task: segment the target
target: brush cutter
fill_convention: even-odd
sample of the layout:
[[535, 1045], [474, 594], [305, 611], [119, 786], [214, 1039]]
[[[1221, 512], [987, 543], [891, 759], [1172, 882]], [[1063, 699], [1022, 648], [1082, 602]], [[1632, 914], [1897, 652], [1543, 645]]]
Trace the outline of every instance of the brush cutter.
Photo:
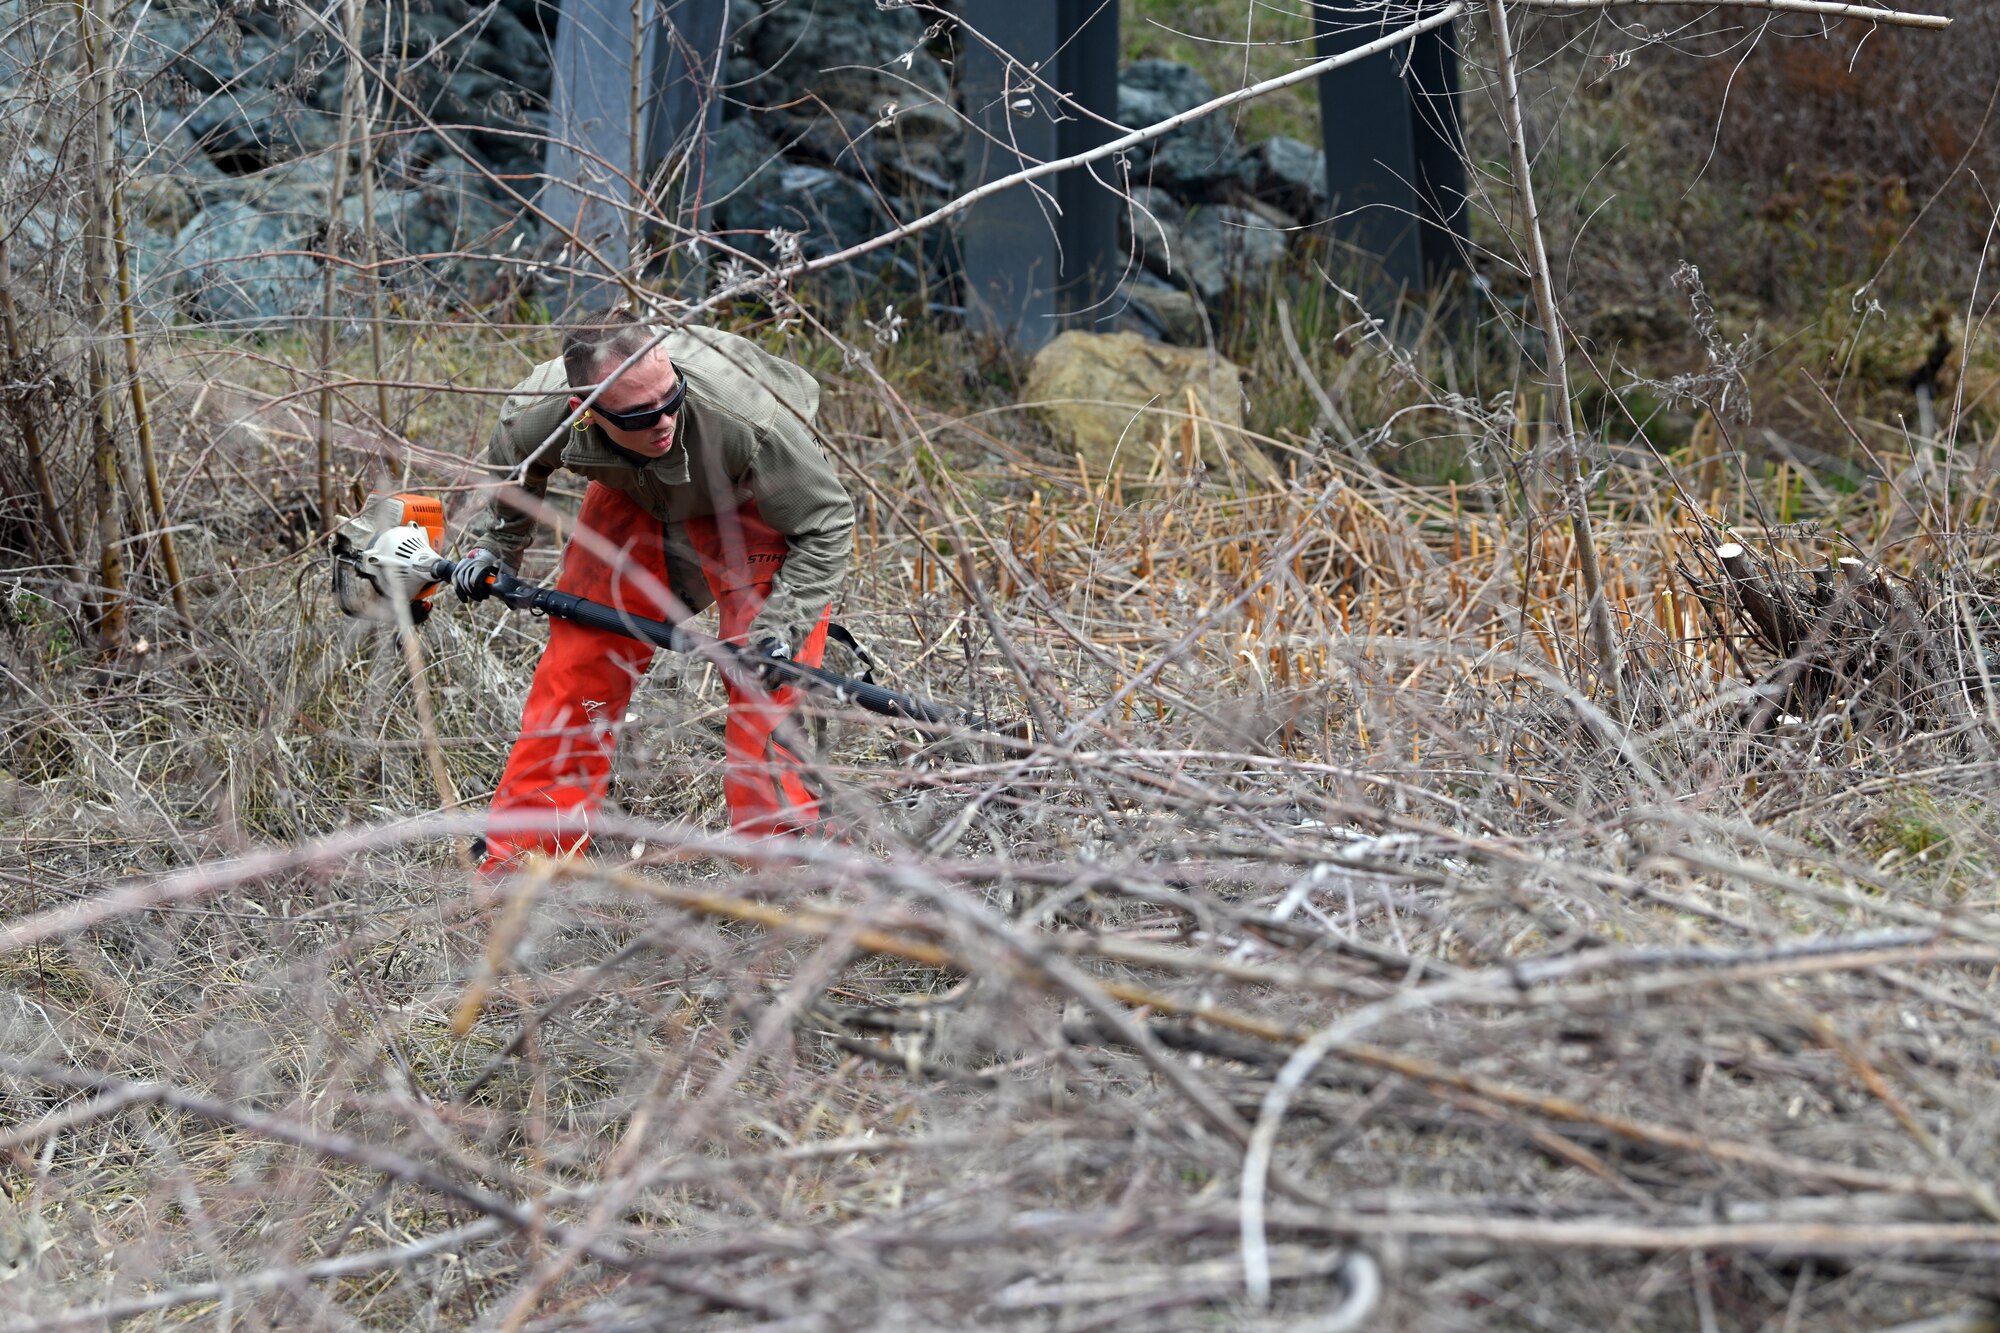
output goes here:
[[[997, 726], [963, 706], [938, 703], [787, 659], [764, 656], [666, 622], [643, 617], [567, 593], [524, 582], [500, 568], [478, 585], [477, 598], [494, 598], [515, 609], [572, 622], [678, 652], [700, 653], [742, 670], [768, 687], [795, 686], [884, 717], [1026, 739], [1021, 726]], [[435, 546], [443, 540], [444, 516], [439, 501], [418, 494], [372, 495], [360, 512], [340, 525], [332, 537], [334, 591], [341, 610], [349, 616], [390, 624], [422, 624], [439, 586], [449, 582], [459, 562], [440, 555]]]

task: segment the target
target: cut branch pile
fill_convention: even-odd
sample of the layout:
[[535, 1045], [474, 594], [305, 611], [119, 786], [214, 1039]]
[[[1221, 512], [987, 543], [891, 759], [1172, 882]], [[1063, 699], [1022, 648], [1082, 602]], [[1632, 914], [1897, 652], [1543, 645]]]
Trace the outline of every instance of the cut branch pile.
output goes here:
[[1897, 740], [1919, 731], [1949, 731], [1963, 726], [1987, 697], [1994, 669], [2000, 666], [2000, 587], [1994, 580], [1923, 571], [1907, 577], [1850, 555], [1807, 567], [1726, 542], [1690, 548], [1695, 568], [1682, 563], [1682, 576], [1715, 617], [1734, 628], [1766, 660], [1744, 718], [1751, 734], [1761, 734], [1780, 723], [1822, 726], [1831, 719], [1853, 733]]

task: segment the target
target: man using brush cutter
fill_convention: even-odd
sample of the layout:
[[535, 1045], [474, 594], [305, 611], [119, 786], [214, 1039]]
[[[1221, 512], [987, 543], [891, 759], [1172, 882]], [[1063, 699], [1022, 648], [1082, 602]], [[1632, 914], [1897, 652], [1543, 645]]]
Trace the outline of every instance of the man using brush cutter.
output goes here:
[[[452, 573], [453, 586], [468, 601], [501, 568], [518, 566], [537, 521], [516, 499], [541, 500], [552, 472], [565, 467], [589, 479], [575, 534], [565, 548], [557, 588], [636, 616], [677, 623], [714, 602], [722, 640], [817, 667], [825, 649], [830, 601], [846, 571], [852, 546], [853, 506], [813, 432], [820, 386], [807, 372], [734, 335], [695, 326], [664, 333], [621, 310], [588, 317], [565, 335], [562, 359], [539, 365], [505, 402], [486, 462], [501, 484], [469, 533], [476, 546]], [[576, 850], [588, 842], [588, 817], [605, 796], [619, 723], [655, 648], [624, 635], [552, 618], [549, 635], [489, 817], [486, 866], [496, 869], [525, 850]], [[799, 832], [818, 820], [818, 801], [779, 732], [797, 699], [790, 687], [767, 691], [732, 679], [728, 684], [724, 787], [733, 830], [753, 836]]]

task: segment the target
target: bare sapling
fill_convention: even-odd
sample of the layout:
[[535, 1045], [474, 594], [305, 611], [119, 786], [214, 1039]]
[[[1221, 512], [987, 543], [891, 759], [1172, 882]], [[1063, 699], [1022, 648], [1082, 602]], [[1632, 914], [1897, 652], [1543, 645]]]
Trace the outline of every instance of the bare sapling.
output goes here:
[[[17, 418], [40, 508], [43, 524], [70, 569], [80, 569], [82, 563], [58, 502], [46, 452], [35, 417], [31, 391], [23, 390], [18, 405]], [[0, 233], [0, 333], [8, 359], [17, 370], [27, 366], [26, 350], [20, 335], [17, 311], [11, 287], [11, 260], [5, 235]]]
[[380, 247], [376, 228], [374, 116], [374, 93], [362, 93], [364, 70], [360, 52], [361, 8], [358, 0], [348, 0], [346, 22], [352, 40], [349, 45], [347, 76], [357, 118], [354, 134], [361, 207], [360, 237], [364, 262], [363, 279], [368, 301], [371, 375], [374, 380], [378, 423], [381, 434], [383, 462], [389, 484], [398, 485], [401, 465], [388, 441], [392, 428], [389, 389], [383, 370], [387, 362], [384, 339], [385, 316], [379, 271]]
[[1560, 313], [1555, 302], [1553, 279], [1534, 191], [1521, 111], [1515, 52], [1502, 0], [1486, 0], [1492, 28], [1501, 97], [1501, 112], [1510, 147], [1512, 184], [1520, 214], [1538, 319], [1544, 333], [1547, 383], [1557, 415], [1563, 493], [1575, 545], [1578, 572], [1586, 599], [1586, 623], [1602, 682], [1615, 700], [1622, 700], [1620, 654], [1604, 592], [1603, 577], [1589, 514], [1583, 445], [1574, 413]]
[[100, 600], [97, 625], [103, 649], [111, 654], [124, 645], [129, 617], [122, 550], [125, 536], [118, 518], [118, 468], [114, 407], [103, 347], [111, 335], [111, 300], [107, 258], [111, 249], [109, 167], [112, 145], [110, 81], [104, 57], [102, 21], [94, 0], [76, 0], [85, 88], [94, 105], [88, 176], [88, 222], [83, 239], [86, 290], [91, 311], [90, 336], [84, 341], [93, 448], [93, 497], [98, 532]]
[[332, 448], [334, 390], [332, 384], [333, 336], [340, 265], [334, 260], [345, 242], [341, 201], [345, 191], [349, 158], [355, 147], [356, 114], [362, 100], [359, 82], [359, 7], [348, 2], [343, 17], [348, 76], [343, 80], [337, 141], [327, 203], [328, 228], [327, 255], [323, 269], [319, 335], [319, 374], [321, 383], [316, 434], [319, 524], [322, 537], [330, 536], [336, 524]]
[[109, 183], [116, 257], [115, 272], [126, 371], [147, 503], [176, 614], [188, 628], [194, 626], [174, 537], [168, 517], [157, 459], [152, 416], [141, 372], [141, 364], [135, 319], [122, 177], [113, 177]]

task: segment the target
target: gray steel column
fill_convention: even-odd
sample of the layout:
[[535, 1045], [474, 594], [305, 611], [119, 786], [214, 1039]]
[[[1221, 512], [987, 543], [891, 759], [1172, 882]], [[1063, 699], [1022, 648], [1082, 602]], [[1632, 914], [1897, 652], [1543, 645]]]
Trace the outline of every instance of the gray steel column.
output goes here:
[[[563, 0], [557, 27], [551, 85], [549, 135], [544, 162], [547, 181], [537, 202], [556, 224], [568, 229], [616, 271], [625, 268], [635, 237], [632, 183], [644, 167], [643, 123], [633, 99], [635, 67], [646, 72], [651, 64], [633, 49], [634, 6], [646, 0]], [[565, 307], [596, 305], [617, 289], [595, 262], [581, 257], [572, 246], [570, 261], [583, 271], [568, 280], [558, 277]]]
[[[1047, 160], [1079, 153], [1112, 137], [1116, 111], [1118, 20], [1116, 0], [965, 0], [964, 19], [1019, 62], [1015, 68], [974, 38], [964, 38], [959, 46], [959, 86], [968, 119], [964, 185], [968, 189]], [[1032, 186], [1015, 186], [970, 209], [961, 232], [968, 318], [976, 326], [1009, 338], [1022, 350], [1033, 351], [1066, 326], [1089, 323], [1092, 310], [1112, 288], [1122, 267], [1117, 246], [1117, 198], [1082, 168], [1035, 182], [1053, 201]], [[1104, 121], [1063, 106], [1045, 89], [1035, 86], [1018, 66], [1034, 66], [1039, 77]]]
[[[556, 33], [545, 185], [538, 202], [554, 221], [576, 233], [612, 270], [624, 270], [645, 237], [644, 213], [659, 214], [689, 228], [704, 225], [707, 147], [720, 118], [719, 80], [725, 49], [727, 0], [563, 0]], [[586, 271], [562, 284], [559, 305], [569, 310], [607, 302], [620, 290], [594, 261], [576, 259]], [[656, 172], [663, 162], [677, 169], [668, 198], [662, 199]], [[692, 255], [678, 266], [684, 279], [699, 283], [700, 259]], [[641, 50], [635, 52], [635, 6]]]
[[[1468, 235], [1458, 99], [1458, 61], [1454, 35], [1449, 27], [1419, 35], [1414, 41], [1320, 76], [1321, 113], [1334, 234], [1379, 261], [1380, 297], [1426, 288], [1464, 267], [1463, 244]], [[1407, 9], [1340, 9], [1321, 5], [1316, 12], [1317, 53], [1323, 58], [1373, 42], [1412, 16]]]
[[[671, 171], [661, 186], [654, 183], [655, 206], [678, 227], [706, 233], [710, 224], [709, 148], [721, 122], [722, 100], [720, 89], [726, 56], [728, 0], [652, 0], [660, 16], [654, 39], [654, 94], [647, 111], [647, 161], [652, 172]], [[669, 262], [669, 273], [687, 293], [700, 291], [706, 270], [702, 249], [698, 246], [680, 248]]]

